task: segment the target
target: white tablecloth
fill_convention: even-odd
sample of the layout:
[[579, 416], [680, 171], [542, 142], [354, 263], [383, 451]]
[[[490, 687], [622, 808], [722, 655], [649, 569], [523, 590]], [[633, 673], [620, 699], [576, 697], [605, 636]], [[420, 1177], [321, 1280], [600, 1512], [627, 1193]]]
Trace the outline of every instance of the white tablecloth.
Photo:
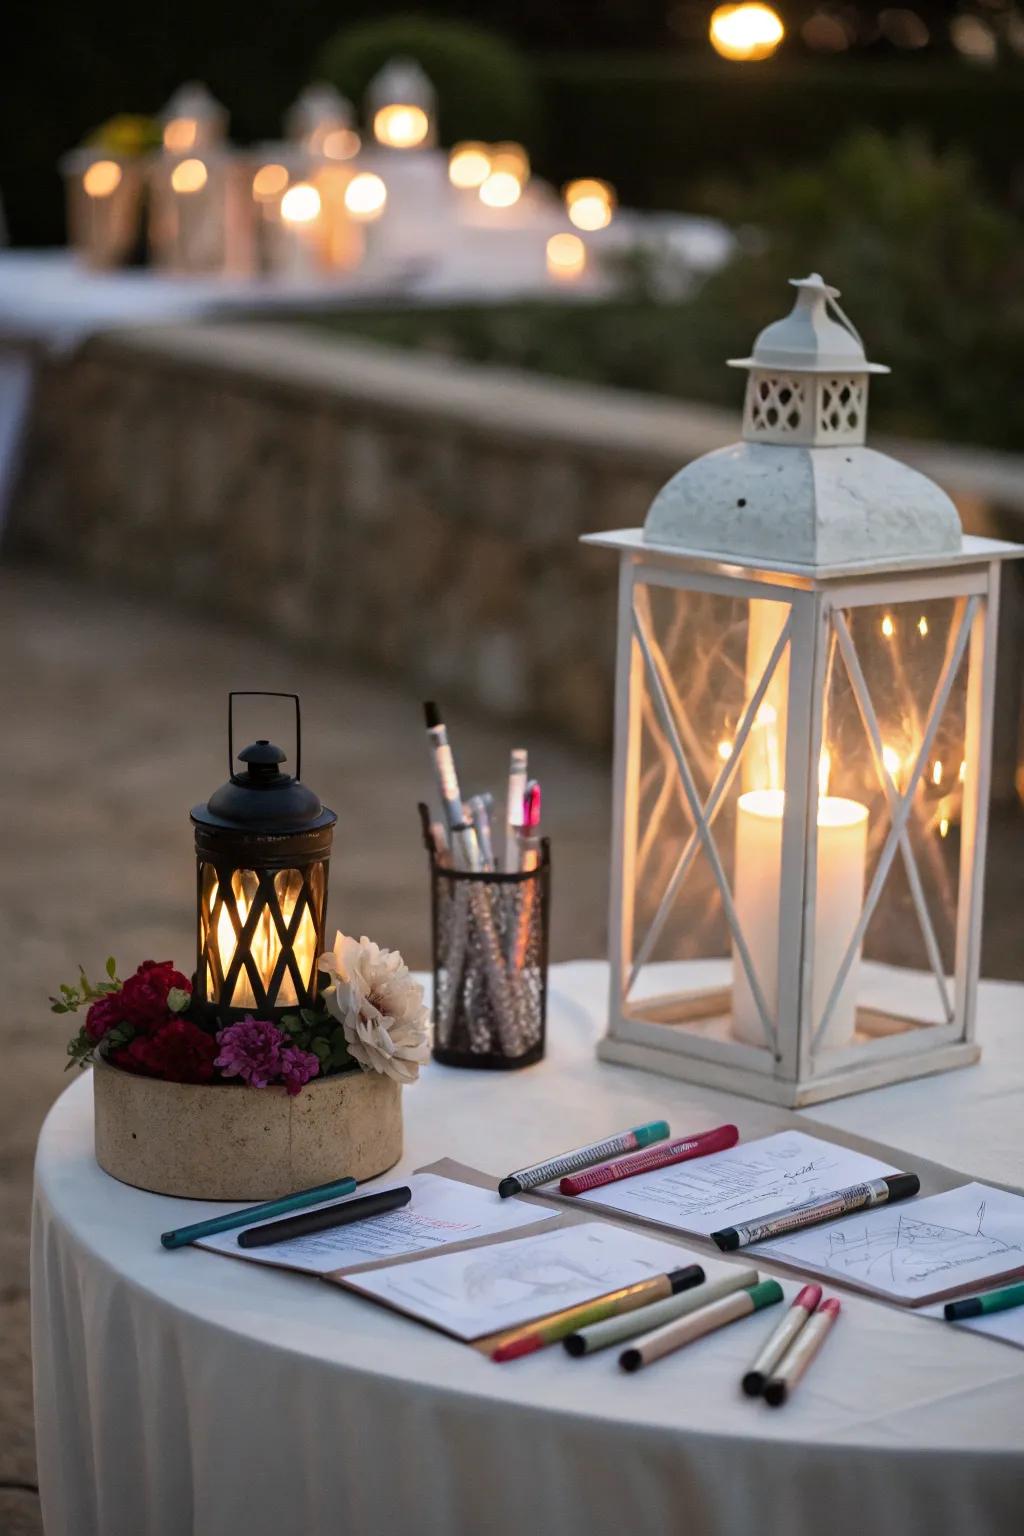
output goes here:
[[[764, 1320], [740, 1323], [631, 1378], [620, 1373], [612, 1352], [578, 1362], [553, 1349], [508, 1366], [316, 1280], [230, 1261], [199, 1249], [163, 1252], [157, 1234], [215, 1208], [136, 1192], [102, 1174], [92, 1159], [91, 1080], [84, 1076], [54, 1106], [39, 1139], [33, 1243], [33, 1332], [40, 1483], [47, 1536], [582, 1536], [1020, 1536], [1024, 1519], [1024, 1351], [852, 1296], [821, 1357], [787, 1407], [776, 1413], [739, 1395], [738, 1379], [764, 1332]], [[678, 1132], [734, 1118], [754, 1136], [776, 1112], [687, 1084], [595, 1062], [593, 1044], [604, 1019], [605, 966], [580, 962], [553, 969], [548, 1060], [522, 1074], [481, 1074], [432, 1066], [405, 1096], [406, 1152], [398, 1174], [447, 1154], [496, 1174], [619, 1127], [665, 1114]], [[817, 1108], [805, 1117], [859, 1132], [976, 1175], [1024, 1186], [1024, 988], [988, 982], [981, 990], [980, 1066]]]

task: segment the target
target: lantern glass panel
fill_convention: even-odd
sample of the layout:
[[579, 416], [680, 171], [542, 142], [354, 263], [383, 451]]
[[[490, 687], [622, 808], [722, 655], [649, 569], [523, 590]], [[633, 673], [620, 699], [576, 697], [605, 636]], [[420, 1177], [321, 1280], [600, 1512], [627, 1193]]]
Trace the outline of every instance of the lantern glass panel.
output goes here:
[[[317, 954], [318, 915], [323, 909], [325, 876], [323, 863], [313, 863], [304, 870], [295, 868], [262, 873], [252, 869], [218, 870], [206, 861], [201, 868], [200, 933], [201, 952], [205, 956], [207, 996], [233, 1008], [284, 1007], [299, 1006], [300, 994], [308, 995], [314, 985]], [[223, 991], [240, 946], [242, 958], [227, 997]]]
[[[815, 886], [820, 908], [815, 914], [810, 1050], [813, 1059], [927, 1026], [952, 1026], [955, 1018], [955, 961], [960, 880], [959, 829], [968, 777], [966, 737], [969, 607], [963, 596], [835, 608], [830, 617], [826, 647], [820, 786]], [[822, 825], [821, 808], [834, 803], [858, 808], [858, 831], [842, 833]]]
[[[638, 716], [633, 826], [626, 828], [628, 891], [623, 913], [625, 1005], [631, 1015], [719, 1039], [733, 1039], [730, 976], [744, 993], [750, 1027], [743, 1037], [770, 1064], [774, 1022], [767, 1001], [777, 949], [777, 903], [765, 890], [779, 884], [780, 839], [752, 852], [744, 842], [750, 800], [780, 801], [784, 782], [787, 735], [790, 606], [786, 589], [764, 586], [764, 596], [650, 584], [634, 588], [634, 706]], [[703, 968], [679, 962], [707, 961]]]

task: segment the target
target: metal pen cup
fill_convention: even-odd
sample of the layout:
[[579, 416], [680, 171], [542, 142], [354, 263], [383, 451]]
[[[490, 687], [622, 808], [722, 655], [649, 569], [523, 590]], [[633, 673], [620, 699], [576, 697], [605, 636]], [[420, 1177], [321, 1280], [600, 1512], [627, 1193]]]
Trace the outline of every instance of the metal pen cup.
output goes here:
[[547, 838], [540, 840], [539, 862], [534, 870], [505, 873], [473, 873], [444, 866], [429, 841], [434, 991], [434, 1059], [447, 1065], [506, 1070], [527, 1066], [541, 1059], [545, 1048], [550, 902], [550, 848]]

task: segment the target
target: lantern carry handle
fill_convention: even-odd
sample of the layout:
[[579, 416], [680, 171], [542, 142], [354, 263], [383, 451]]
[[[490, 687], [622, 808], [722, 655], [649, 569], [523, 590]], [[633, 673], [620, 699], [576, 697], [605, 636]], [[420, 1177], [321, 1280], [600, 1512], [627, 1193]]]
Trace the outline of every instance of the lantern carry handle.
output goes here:
[[295, 741], [296, 745], [295, 768], [294, 780], [301, 780], [301, 714], [300, 699], [297, 693], [262, 690], [231, 690], [229, 694], [228, 727], [229, 762], [229, 776], [233, 778], [235, 774], [235, 756], [233, 748], [233, 702], [236, 697], [244, 696], [277, 697], [294, 700], [295, 710]]

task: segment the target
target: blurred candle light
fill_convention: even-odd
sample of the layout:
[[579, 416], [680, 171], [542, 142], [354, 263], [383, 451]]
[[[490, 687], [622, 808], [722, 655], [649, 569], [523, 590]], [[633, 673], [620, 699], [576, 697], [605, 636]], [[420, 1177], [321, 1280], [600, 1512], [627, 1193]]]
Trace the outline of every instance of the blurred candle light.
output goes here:
[[479, 188], [479, 198], [486, 206], [494, 208], [506, 208], [516, 205], [522, 194], [522, 184], [514, 174], [508, 171], [498, 170], [490, 173]]
[[492, 167], [491, 151], [485, 143], [472, 141], [464, 141], [455, 145], [450, 152], [448, 172], [451, 184], [456, 188], [470, 190], [480, 187], [490, 174]]
[[379, 217], [384, 211], [387, 199], [387, 188], [382, 178], [371, 172], [362, 172], [353, 177], [347, 186], [344, 195], [345, 206], [352, 218], [362, 222], [369, 222]]
[[98, 199], [110, 196], [120, 184], [122, 179], [122, 169], [116, 162], [108, 160], [99, 160], [88, 166], [84, 173], [82, 185], [85, 192], [89, 197]]
[[713, 48], [724, 58], [740, 61], [756, 61], [769, 57], [776, 49], [785, 35], [785, 29], [779, 16], [771, 7], [756, 0], [746, 0], [746, 3], [721, 5], [712, 13], [709, 34]]
[[182, 161], [173, 168], [170, 179], [173, 190], [180, 194], [191, 194], [202, 190], [208, 179], [208, 171], [203, 161], [196, 158], [190, 158]]
[[887, 614], [883, 618], [881, 622], [881, 632], [883, 636], [888, 639], [892, 638], [895, 632], [895, 625], [891, 616]]
[[288, 186], [289, 174], [285, 166], [277, 163], [268, 163], [257, 170], [253, 178], [252, 193], [256, 202], [269, 202], [275, 200]]
[[548, 240], [546, 248], [546, 262], [549, 275], [560, 281], [572, 281], [582, 275], [586, 266], [586, 248], [583, 241], [577, 235], [566, 232], [554, 235]]
[[616, 201], [615, 192], [609, 183], [600, 180], [583, 178], [569, 182], [565, 188], [564, 197], [569, 218], [576, 227], [586, 231], [596, 231], [606, 227], [612, 222]]
[[299, 182], [289, 188], [282, 199], [281, 206], [281, 217], [288, 224], [309, 224], [318, 218], [321, 210], [321, 198], [316, 188], [309, 183]]
[[373, 119], [373, 131], [377, 142], [389, 148], [410, 149], [422, 145], [427, 138], [430, 128], [430, 121], [426, 111], [421, 107], [411, 103], [392, 103], [377, 109]]
[[927, 636], [929, 627], [927, 619], [923, 614], [919, 619], [917, 626], [919, 634], [923, 637]]
[[187, 117], [176, 117], [166, 122], [163, 129], [163, 144], [166, 151], [177, 154], [186, 152], [195, 146], [198, 129], [196, 119]]
[[358, 132], [349, 128], [337, 128], [325, 134], [321, 145], [323, 156], [333, 160], [347, 160], [352, 158], [359, 152], [361, 141]]

